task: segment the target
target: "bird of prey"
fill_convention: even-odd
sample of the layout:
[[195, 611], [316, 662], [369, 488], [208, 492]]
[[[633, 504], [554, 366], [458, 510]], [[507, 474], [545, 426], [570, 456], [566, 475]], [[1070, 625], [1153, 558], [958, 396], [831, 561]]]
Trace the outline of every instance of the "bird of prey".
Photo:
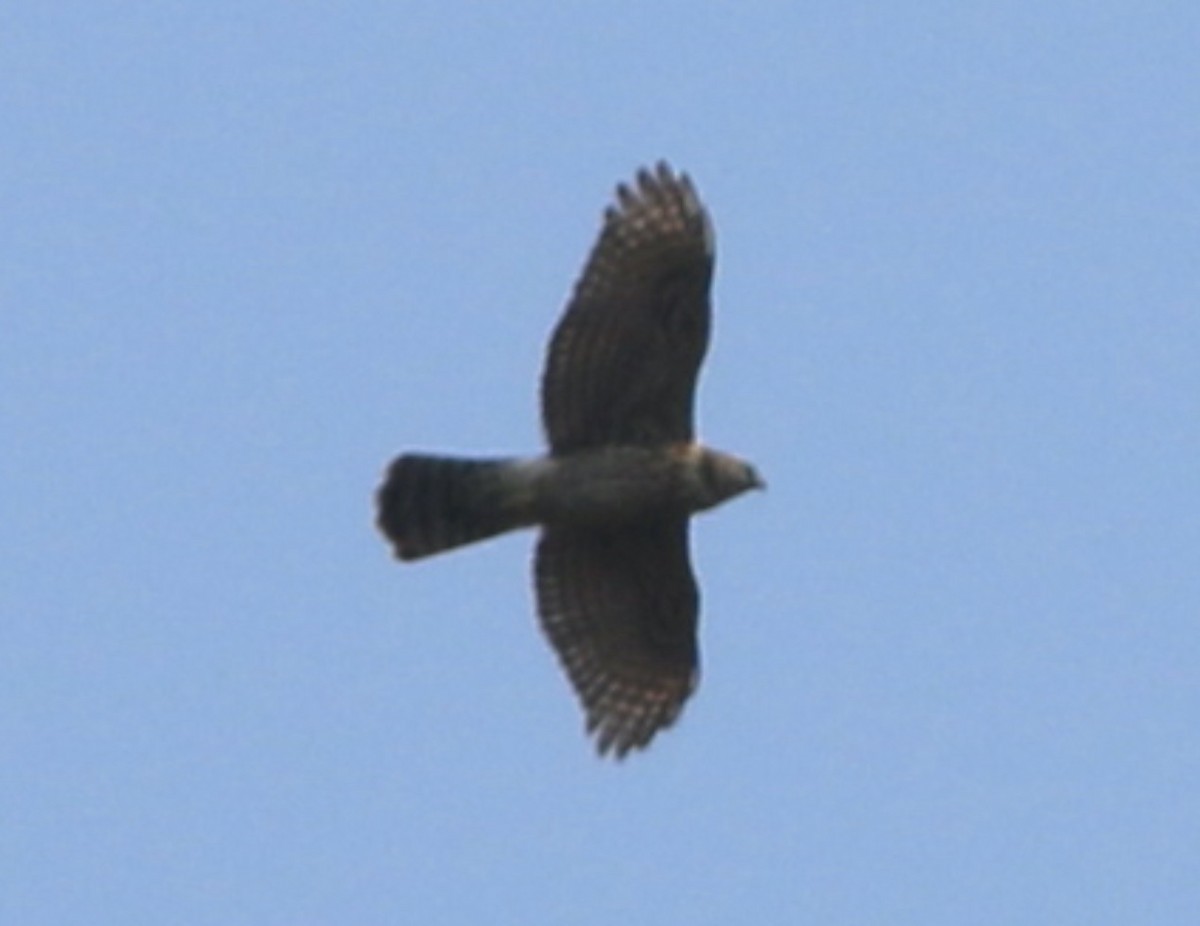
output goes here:
[[539, 527], [534, 572], [539, 619], [580, 701], [599, 753], [622, 758], [674, 722], [698, 680], [697, 622], [700, 598], [688, 555], [689, 517], [764, 484], [749, 462], [698, 444], [693, 433], [696, 378], [709, 341], [714, 245], [712, 225], [689, 177], [661, 164], [638, 172], [634, 183], [617, 185], [615, 202], [605, 210], [602, 230], [549, 344], [541, 386], [542, 415], [550, 452], [538, 457], [473, 459], [409, 453], [392, 461], [376, 494], [377, 524], [401, 560], [414, 560], [522, 527]]

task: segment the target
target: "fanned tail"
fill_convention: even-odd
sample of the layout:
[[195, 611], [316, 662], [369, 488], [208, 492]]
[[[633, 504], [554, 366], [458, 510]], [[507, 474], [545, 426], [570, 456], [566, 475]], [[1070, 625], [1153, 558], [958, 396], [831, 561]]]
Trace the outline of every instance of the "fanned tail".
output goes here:
[[532, 523], [529, 477], [520, 461], [501, 459], [468, 459], [406, 453], [392, 462], [376, 495], [378, 527], [391, 543], [396, 556], [403, 560], [417, 559], [494, 536]]

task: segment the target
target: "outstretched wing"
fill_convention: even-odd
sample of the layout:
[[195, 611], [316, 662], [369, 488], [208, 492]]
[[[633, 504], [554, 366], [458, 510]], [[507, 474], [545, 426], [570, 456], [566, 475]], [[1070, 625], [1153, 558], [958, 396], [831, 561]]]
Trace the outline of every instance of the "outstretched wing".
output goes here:
[[618, 185], [615, 204], [605, 211], [604, 226], [568, 306], [550, 342], [542, 383], [543, 421], [553, 453], [565, 453], [590, 447], [618, 444], [640, 445], [692, 440], [695, 381], [708, 344], [711, 314], [709, 292], [714, 263], [714, 239], [709, 219], [687, 174], [675, 174], [664, 162], [653, 171], [640, 170], [634, 186]]
[[600, 754], [614, 752], [619, 759], [632, 749], [645, 747], [656, 733], [674, 723], [698, 679], [698, 651], [696, 636], [699, 595], [689, 561], [686, 518], [649, 521], [607, 530], [556, 525], [545, 528], [537, 547], [535, 575], [540, 621], [586, 712], [588, 733], [594, 734]]

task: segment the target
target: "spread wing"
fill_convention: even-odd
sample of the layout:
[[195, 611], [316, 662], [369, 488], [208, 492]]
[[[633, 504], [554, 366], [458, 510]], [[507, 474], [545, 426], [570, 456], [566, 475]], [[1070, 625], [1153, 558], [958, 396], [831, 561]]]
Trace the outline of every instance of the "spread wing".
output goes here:
[[714, 264], [714, 242], [710, 222], [687, 174], [675, 174], [664, 162], [653, 171], [640, 170], [634, 186], [618, 185], [615, 204], [606, 209], [603, 228], [566, 310], [550, 342], [542, 383], [543, 421], [553, 453], [564, 453], [591, 447], [616, 444], [640, 445], [692, 440], [695, 381], [708, 344], [711, 314], [709, 293]]
[[555, 525], [545, 528], [537, 547], [535, 575], [540, 621], [586, 712], [588, 732], [595, 735], [599, 753], [614, 752], [619, 759], [632, 749], [645, 747], [657, 732], [673, 724], [698, 679], [697, 622], [699, 595], [690, 565], [686, 518], [649, 521], [606, 530]]

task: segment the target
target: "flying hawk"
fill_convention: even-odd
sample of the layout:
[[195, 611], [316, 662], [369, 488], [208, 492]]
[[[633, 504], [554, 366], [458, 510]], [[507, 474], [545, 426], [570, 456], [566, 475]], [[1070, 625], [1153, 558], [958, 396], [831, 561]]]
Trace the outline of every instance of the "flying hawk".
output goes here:
[[541, 387], [542, 415], [550, 451], [539, 457], [473, 459], [407, 453], [393, 460], [377, 493], [377, 524], [401, 560], [417, 559], [522, 527], [540, 527], [534, 571], [540, 621], [585, 711], [587, 728], [601, 753], [622, 757], [674, 722], [697, 682], [699, 661], [696, 634], [700, 597], [689, 560], [688, 535], [690, 516], [764, 484], [750, 463], [695, 442], [694, 400], [697, 377], [709, 340], [714, 247], [712, 225], [689, 177], [662, 164], [638, 172], [635, 183], [618, 185], [615, 202], [604, 213], [603, 229], [550, 342]]

